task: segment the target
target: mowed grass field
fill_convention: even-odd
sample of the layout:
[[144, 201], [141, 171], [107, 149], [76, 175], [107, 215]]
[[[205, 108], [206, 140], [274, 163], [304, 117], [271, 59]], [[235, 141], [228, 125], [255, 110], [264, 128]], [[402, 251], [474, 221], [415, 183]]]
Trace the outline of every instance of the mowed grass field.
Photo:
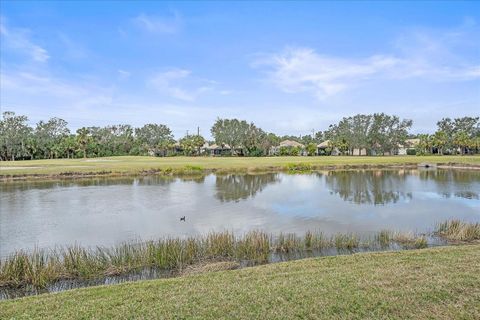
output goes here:
[[168, 279], [163, 279], [87, 288], [0, 302], [0, 319], [7, 319], [480, 319], [480, 244], [395, 252], [371, 253], [309, 259], [273, 264], [238, 270], [213, 272]]
[[313, 168], [355, 166], [374, 166], [416, 164], [425, 162], [437, 164], [457, 164], [480, 165], [480, 155], [474, 156], [394, 156], [372, 157], [338, 156], [292, 157], [185, 157], [162, 157], [124, 156], [115, 157], [84, 159], [62, 159], [4, 162], [0, 162], [0, 176], [41, 175], [55, 175], [76, 173], [81, 174], [91, 173], [116, 174], [135, 174], [156, 170], [172, 172], [212, 170], [225, 171], [243, 171], [280, 170], [291, 164], [308, 164]]

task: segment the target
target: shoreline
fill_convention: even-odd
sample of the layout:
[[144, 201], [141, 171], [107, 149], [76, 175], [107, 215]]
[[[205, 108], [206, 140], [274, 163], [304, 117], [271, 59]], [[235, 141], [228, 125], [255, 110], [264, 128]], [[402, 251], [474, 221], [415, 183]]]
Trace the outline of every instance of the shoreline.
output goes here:
[[[222, 162], [232, 158], [215, 158], [209, 162], [218, 162], [217, 166], [210, 164], [210, 168], [199, 165], [178, 164], [174, 166], [158, 164], [147, 167], [120, 169], [116, 168], [92, 167], [92, 171], [80, 171], [68, 169], [77, 169], [82, 166], [63, 166], [55, 168], [55, 172], [49, 173], [28, 173], [16, 172], [9, 175], [8, 171], [53, 169], [51, 167], [31, 166], [6, 166], [2, 167], [0, 162], [0, 182], [4, 182], [24, 180], [49, 180], [106, 177], [128, 177], [160, 175], [165, 176], [174, 176], [220, 174], [247, 174], [281, 172], [311, 172], [325, 170], [363, 170], [386, 169], [413, 169], [420, 168], [431, 169], [480, 170], [480, 157], [473, 158], [464, 160], [475, 160], [470, 162], [453, 162], [449, 161], [441, 162], [432, 161], [428, 163], [428, 157], [420, 158], [416, 161], [382, 162], [382, 160], [398, 160], [392, 157], [367, 158], [365, 162], [348, 164], [344, 163], [333, 164], [329, 163], [318, 163], [318, 159], [313, 159], [309, 157], [305, 159], [292, 158], [290, 162], [279, 165], [270, 165], [266, 163], [251, 165], [256, 159], [248, 158], [233, 158], [237, 162], [244, 160], [241, 165], [224, 166], [218, 165]], [[94, 163], [105, 164], [106, 160], [98, 159]], [[191, 158], [192, 163], [197, 163], [199, 158]], [[109, 160], [117, 164], [120, 160]], [[352, 157], [351, 160], [359, 160]], [[423, 167], [425, 163], [429, 167]], [[90, 168], [84, 165], [84, 169]]]

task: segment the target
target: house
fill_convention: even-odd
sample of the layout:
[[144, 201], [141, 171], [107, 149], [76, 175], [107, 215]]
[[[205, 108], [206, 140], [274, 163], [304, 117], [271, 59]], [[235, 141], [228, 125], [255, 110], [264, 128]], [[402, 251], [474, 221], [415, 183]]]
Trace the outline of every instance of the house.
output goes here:
[[339, 155], [340, 153], [337, 147], [332, 149], [330, 145], [330, 140], [326, 140], [317, 145], [317, 154], [320, 155]]
[[184, 151], [182, 146], [181, 146], [180, 142], [174, 142], [176, 143], [172, 146], [172, 150], [173, 154], [183, 154], [183, 150]]
[[292, 148], [295, 147], [302, 148], [306, 147], [302, 144], [296, 141], [290, 140], [285, 140], [281, 142], [280, 142], [279, 146], [282, 147], [287, 147]]
[[209, 145], [208, 141], [202, 146], [201, 151], [204, 155], [205, 154], [213, 156], [228, 154], [232, 151], [231, 150], [230, 146], [226, 144], [224, 145], [219, 145], [215, 144]]
[[290, 140], [285, 140], [281, 142], [278, 146], [272, 147], [271, 152], [273, 154], [278, 155], [280, 154], [282, 149], [287, 149], [290, 153], [295, 148], [299, 150], [298, 154], [303, 156], [308, 154], [307, 153], [304, 145], [296, 141]]
[[[340, 151], [337, 147], [333, 148], [331, 146], [330, 140], [327, 140], [317, 145], [317, 154], [320, 155], [341, 155]], [[367, 154], [367, 149], [365, 148], [353, 148], [355, 149], [346, 151], [345, 155], [362, 156], [366, 156]]]
[[416, 139], [409, 139], [405, 140], [405, 144], [403, 145], [399, 145], [398, 148], [398, 155], [407, 155], [408, 150], [412, 150], [416, 149], [416, 148], [420, 142], [420, 139]]
[[367, 149], [365, 148], [360, 148], [362, 149], [356, 148], [354, 148], [352, 152], [352, 155], [355, 156], [366, 156], [367, 154]]

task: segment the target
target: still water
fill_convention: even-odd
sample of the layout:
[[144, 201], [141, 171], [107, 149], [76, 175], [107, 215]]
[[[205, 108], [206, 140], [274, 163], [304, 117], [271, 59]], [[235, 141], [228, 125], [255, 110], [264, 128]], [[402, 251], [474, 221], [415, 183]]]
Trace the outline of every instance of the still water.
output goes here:
[[[109, 246], [131, 240], [146, 240], [169, 236], [183, 236], [203, 234], [213, 231], [229, 230], [239, 234], [258, 228], [272, 233], [287, 232], [303, 233], [307, 230], [320, 230], [326, 233], [351, 232], [366, 234], [384, 229], [424, 232], [430, 231], [438, 222], [451, 218], [474, 222], [480, 221], [480, 171], [455, 170], [391, 170], [329, 171], [306, 174], [289, 174], [281, 173], [255, 174], [209, 175], [190, 178], [153, 176], [132, 178], [102, 178], [54, 181], [4, 182], [0, 184], [0, 256], [5, 256], [19, 249], [51, 248], [57, 245]], [[186, 222], [179, 221], [184, 215]]]

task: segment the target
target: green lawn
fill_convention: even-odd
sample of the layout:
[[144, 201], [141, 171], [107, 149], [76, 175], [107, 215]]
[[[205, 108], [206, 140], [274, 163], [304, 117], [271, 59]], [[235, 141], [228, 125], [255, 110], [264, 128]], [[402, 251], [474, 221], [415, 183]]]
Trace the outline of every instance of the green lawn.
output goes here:
[[465, 319], [480, 319], [480, 244], [396, 252], [355, 254], [350, 256], [327, 257], [294, 261], [238, 270], [206, 273], [176, 278], [129, 283], [119, 285], [95, 287], [0, 302], [0, 318], [27, 319], [253, 319]]
[[238, 170], [277, 170], [285, 168], [288, 163], [306, 163], [315, 168], [334, 166], [340, 167], [345, 166], [355, 166], [368, 165], [372, 166], [414, 164], [424, 162], [440, 164], [454, 163], [475, 165], [480, 166], [480, 155], [475, 156], [413, 156], [369, 157], [340, 156], [294, 157], [262, 157], [256, 158], [234, 157], [166, 157], [168, 158], [131, 156], [85, 159], [66, 159], [0, 162], [0, 176], [11, 176], [39, 174], [44, 175], [56, 175], [64, 173], [86, 173], [135, 174], [143, 171], [158, 170], [176, 171], [207, 170], [233, 171]]

